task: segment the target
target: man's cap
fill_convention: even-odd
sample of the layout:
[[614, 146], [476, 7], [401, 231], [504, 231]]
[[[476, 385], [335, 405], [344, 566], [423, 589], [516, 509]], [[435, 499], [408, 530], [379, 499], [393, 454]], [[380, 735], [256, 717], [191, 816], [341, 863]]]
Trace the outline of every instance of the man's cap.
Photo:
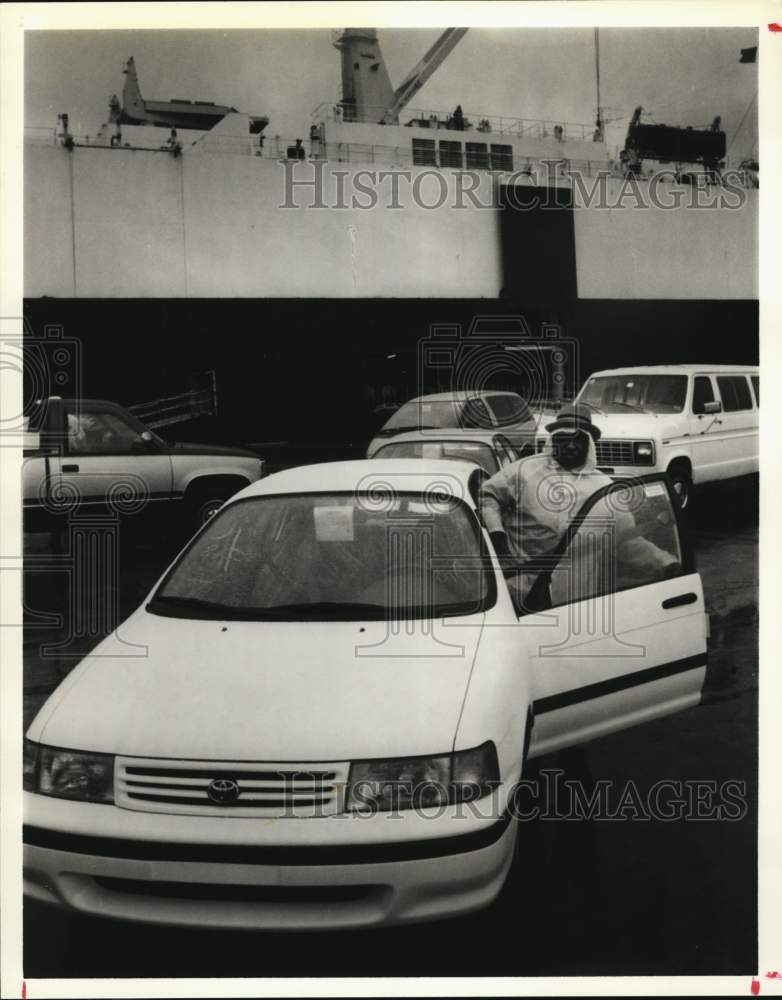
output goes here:
[[544, 428], [550, 433], [560, 430], [576, 431], [580, 430], [589, 433], [595, 441], [599, 440], [601, 433], [600, 429], [592, 423], [589, 408], [581, 404], [575, 404], [564, 408], [557, 415], [555, 420]]

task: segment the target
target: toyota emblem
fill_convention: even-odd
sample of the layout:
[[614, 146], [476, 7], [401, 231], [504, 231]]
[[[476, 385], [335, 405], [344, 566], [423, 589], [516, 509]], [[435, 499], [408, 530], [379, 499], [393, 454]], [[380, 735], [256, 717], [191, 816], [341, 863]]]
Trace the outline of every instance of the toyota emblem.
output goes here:
[[223, 805], [235, 802], [239, 796], [240, 792], [238, 783], [232, 779], [213, 779], [207, 787], [207, 795], [214, 803]]

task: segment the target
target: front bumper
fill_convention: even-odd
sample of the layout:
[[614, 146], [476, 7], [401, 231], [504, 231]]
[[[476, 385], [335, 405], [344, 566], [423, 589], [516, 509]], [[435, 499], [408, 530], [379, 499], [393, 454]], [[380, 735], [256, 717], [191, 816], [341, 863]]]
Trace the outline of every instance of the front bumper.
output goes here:
[[[223, 819], [223, 838], [202, 839], [208, 827], [187, 817], [198, 838], [182, 839], [182, 817], [160, 817], [159, 837], [168, 826], [169, 839], [132, 839], [58, 830], [32, 824], [25, 826], [25, 894], [31, 899], [66, 907], [86, 914], [166, 925], [218, 928], [296, 930], [338, 929], [431, 920], [465, 913], [489, 905], [500, 891], [512, 861], [517, 827], [506, 815], [500, 820], [461, 820], [459, 826], [470, 830], [453, 835], [431, 836], [432, 826], [452, 832], [456, 821], [448, 815], [430, 823], [424, 838], [414, 836], [421, 817], [415, 817], [405, 838], [404, 820], [374, 817], [356, 828], [357, 840], [346, 843], [337, 819], [277, 821], [296, 824], [299, 842], [304, 832], [309, 843], [271, 843], [266, 825], [255, 820], [254, 836], [225, 836], [240, 820]], [[135, 820], [140, 814], [98, 805], [97, 828], [112, 828], [116, 823], [99, 821], [116, 812]], [[339, 835], [343, 843], [312, 842], [313, 822], [333, 841]], [[391, 839], [377, 840], [383, 821]]]

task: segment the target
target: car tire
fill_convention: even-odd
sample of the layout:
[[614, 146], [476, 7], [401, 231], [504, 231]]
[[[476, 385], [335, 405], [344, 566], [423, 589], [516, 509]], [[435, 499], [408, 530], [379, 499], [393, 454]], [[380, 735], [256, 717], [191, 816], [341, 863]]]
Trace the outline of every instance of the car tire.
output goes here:
[[691, 474], [689, 470], [686, 466], [680, 464], [669, 467], [668, 472], [675, 492], [679, 500], [680, 506], [682, 510], [690, 510], [693, 505], [693, 483]]

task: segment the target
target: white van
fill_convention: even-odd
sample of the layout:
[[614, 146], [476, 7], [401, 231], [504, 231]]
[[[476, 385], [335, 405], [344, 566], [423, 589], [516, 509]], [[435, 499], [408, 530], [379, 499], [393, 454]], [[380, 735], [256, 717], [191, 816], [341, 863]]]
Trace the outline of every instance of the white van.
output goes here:
[[598, 371], [588, 378], [575, 400], [593, 410], [593, 421], [603, 433], [596, 447], [599, 468], [611, 476], [634, 476], [651, 472], [669, 472], [683, 507], [690, 502], [693, 485], [758, 473], [759, 368], [751, 366], [729, 365], [657, 365]]
[[[520, 619], [475, 502], [485, 471], [469, 462], [392, 459], [302, 467], [264, 478], [230, 499], [192, 540], [137, 610], [73, 670], [38, 713], [25, 740], [25, 890], [28, 898], [98, 916], [184, 926], [286, 930], [349, 929], [459, 915], [488, 905], [498, 894], [513, 862], [519, 812], [515, 788], [526, 760], [699, 704], [707, 666], [706, 620], [701, 581], [668, 484], [661, 476], [642, 476], [622, 502], [632, 544], [606, 560], [617, 509], [610, 494], [619, 487], [598, 476], [594, 493], [574, 515], [543, 581], [549, 599]], [[634, 559], [640, 541], [660, 559]]]

